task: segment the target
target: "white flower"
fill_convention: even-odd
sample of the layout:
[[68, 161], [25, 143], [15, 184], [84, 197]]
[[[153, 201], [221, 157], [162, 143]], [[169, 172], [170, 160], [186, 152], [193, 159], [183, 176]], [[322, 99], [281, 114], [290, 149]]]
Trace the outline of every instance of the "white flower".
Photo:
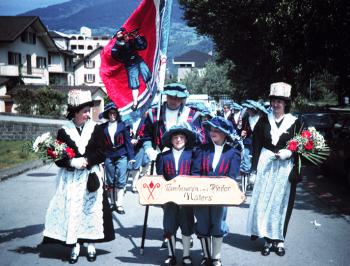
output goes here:
[[50, 132], [47, 132], [37, 137], [33, 144], [33, 150], [36, 152], [38, 152], [40, 148], [41, 145], [43, 144], [47, 144], [51, 142], [51, 137]]

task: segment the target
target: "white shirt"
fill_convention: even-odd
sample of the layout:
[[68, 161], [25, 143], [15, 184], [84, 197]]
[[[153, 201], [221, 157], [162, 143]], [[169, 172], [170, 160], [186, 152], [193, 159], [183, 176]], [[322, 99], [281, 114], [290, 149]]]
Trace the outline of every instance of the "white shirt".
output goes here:
[[215, 153], [214, 151], [214, 156], [213, 160], [212, 165], [213, 170], [215, 171], [216, 167], [219, 162], [220, 158], [222, 154], [223, 148], [225, 144], [225, 143], [222, 145], [221, 146], [217, 145], [214, 142]]
[[174, 148], [172, 148], [172, 152], [175, 160], [175, 169], [177, 173], [178, 169], [178, 165], [180, 157], [184, 149], [184, 148], [180, 150], [178, 150]]
[[182, 124], [186, 122], [187, 122], [188, 116], [190, 112], [191, 109], [189, 107], [185, 106], [184, 105], [182, 112], [180, 116], [178, 116], [179, 110], [181, 109], [172, 110], [168, 108], [167, 107], [165, 113], [166, 129], [168, 130], [172, 127], [176, 125]]
[[229, 115], [230, 117], [231, 111], [228, 111], [224, 113], [224, 118], [227, 119], [228, 119]]
[[108, 132], [110, 137], [113, 144], [114, 146], [114, 137], [117, 130], [117, 123], [116, 121], [114, 122], [109, 122], [108, 125]]
[[257, 113], [256, 115], [252, 116], [249, 116], [249, 123], [252, 130], [253, 131], [255, 127], [255, 126], [257, 123], [260, 117]]

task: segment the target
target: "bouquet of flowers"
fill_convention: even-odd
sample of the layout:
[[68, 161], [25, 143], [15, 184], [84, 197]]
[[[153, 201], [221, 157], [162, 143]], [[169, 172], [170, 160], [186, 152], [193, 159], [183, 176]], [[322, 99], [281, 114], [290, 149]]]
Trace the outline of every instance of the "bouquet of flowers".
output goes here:
[[47, 132], [37, 137], [32, 146], [32, 151], [33, 151], [38, 154], [41, 159], [45, 160], [49, 159], [55, 161], [59, 160], [66, 157], [70, 158], [70, 159], [75, 157], [75, 153], [73, 149], [67, 146], [66, 143], [60, 141], [53, 138], [49, 132]]
[[309, 161], [314, 164], [317, 165], [323, 162], [329, 156], [330, 150], [325, 141], [324, 137], [313, 127], [309, 127], [308, 129], [301, 130], [301, 132], [293, 137], [287, 144], [287, 149], [298, 154], [299, 166], [299, 172], [300, 174], [301, 160], [301, 156]]

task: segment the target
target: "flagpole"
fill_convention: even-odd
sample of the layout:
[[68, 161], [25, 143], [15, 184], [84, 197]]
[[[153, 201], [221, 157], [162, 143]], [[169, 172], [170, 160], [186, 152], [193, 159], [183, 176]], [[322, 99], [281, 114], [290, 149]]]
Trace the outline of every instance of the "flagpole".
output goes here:
[[[158, 85], [157, 93], [159, 93], [159, 100], [157, 106], [156, 128], [155, 139], [157, 140], [158, 136], [160, 115], [161, 111], [162, 101], [162, 91], [164, 86], [166, 73], [166, 68], [167, 56], [166, 58], [167, 51], [168, 41], [170, 26], [170, 17], [172, 5], [172, 0], [166, 0], [165, 3], [164, 8], [161, 12], [164, 19], [159, 27], [167, 29], [164, 32], [162, 31], [159, 32], [160, 40], [159, 68], [159, 72], [157, 85]], [[149, 210], [149, 205], [147, 205], [145, 209], [144, 221], [143, 228], [141, 243], [140, 252], [141, 256], [144, 252], [144, 246], [146, 237], [147, 229], [147, 225]], [[152, 160], [151, 165], [151, 175], [155, 174], [154, 173], [154, 167], [156, 162]]]

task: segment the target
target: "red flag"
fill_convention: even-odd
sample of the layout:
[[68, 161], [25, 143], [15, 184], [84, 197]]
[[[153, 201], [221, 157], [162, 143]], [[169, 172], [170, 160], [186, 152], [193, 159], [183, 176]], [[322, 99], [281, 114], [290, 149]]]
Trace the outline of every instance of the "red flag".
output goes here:
[[[101, 62], [100, 75], [106, 87], [108, 96], [116, 105], [121, 113], [129, 113], [133, 102], [132, 91], [129, 84], [127, 71], [124, 63], [114, 59], [111, 54], [111, 50], [116, 42], [116, 38], [112, 38], [108, 44], [104, 48], [101, 52]], [[148, 82], [150, 84], [154, 83], [154, 76], [153, 74], [156, 61], [157, 51], [157, 29], [156, 31], [157, 23], [157, 7], [155, 4], [154, 0], [143, 0], [134, 12], [122, 26], [127, 32], [131, 32], [137, 30], [139, 35], [144, 37], [147, 42], [147, 48], [136, 52], [141, 57], [148, 67], [152, 75], [152, 80]], [[138, 108], [142, 107], [152, 95], [151, 86], [147, 87], [142, 77], [139, 75], [139, 80], [140, 84], [138, 88]]]

